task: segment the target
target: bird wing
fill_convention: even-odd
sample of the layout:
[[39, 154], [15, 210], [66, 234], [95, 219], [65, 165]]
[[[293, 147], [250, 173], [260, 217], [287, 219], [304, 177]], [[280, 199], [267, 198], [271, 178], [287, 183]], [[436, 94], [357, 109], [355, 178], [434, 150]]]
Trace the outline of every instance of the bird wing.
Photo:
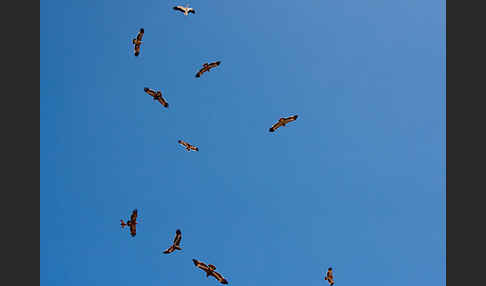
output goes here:
[[158, 100], [164, 107], [168, 108], [168, 104], [166, 100], [161, 96], [157, 98], [159, 99]]
[[204, 66], [204, 67], [200, 69], [196, 75], [196, 77], [200, 77], [204, 72], [208, 71], [210, 67], [208, 66]]
[[221, 61], [217, 61], [210, 64], [210, 66], [211, 68], [216, 67], [220, 65]]
[[185, 12], [184, 7], [180, 6], [176, 6], [174, 7], [173, 8], [173, 9], [178, 11]]
[[179, 140], [178, 143], [186, 147], [189, 145], [189, 144], [181, 140]]
[[284, 124], [280, 121], [279, 121], [273, 125], [269, 130], [271, 132], [273, 132], [281, 126]]
[[130, 226], [130, 233], [132, 237], [136, 236], [136, 225], [135, 223], [131, 223]]
[[181, 232], [180, 230], [176, 230], [176, 235], [174, 239], [174, 245], [175, 245], [179, 246], [181, 241], [182, 235], [181, 236]]
[[288, 123], [294, 121], [298, 118], [298, 115], [293, 115], [295, 116], [291, 116], [284, 119], [285, 123]]
[[224, 284], [228, 284], [227, 280], [223, 278], [223, 276], [219, 273], [215, 271], [212, 271], [211, 275], [213, 275], [220, 283]]
[[209, 267], [206, 264], [195, 259], [192, 259], [196, 267], [197, 267], [205, 271], [209, 271]]
[[153, 90], [146, 87], [144, 89], [145, 92], [153, 97], [157, 96], [156, 95], [156, 92]]
[[162, 253], [168, 254], [171, 253], [175, 250], [175, 248], [173, 245], [171, 246], [166, 250]]
[[134, 50], [135, 56], [138, 56], [140, 53], [140, 44], [136, 44]]
[[144, 33], [144, 29], [142, 27], [137, 35], [137, 41], [141, 41], [143, 37]]
[[132, 223], [135, 222], [138, 216], [138, 210], [136, 209], [134, 209], [131, 215], [130, 221], [131, 219]]

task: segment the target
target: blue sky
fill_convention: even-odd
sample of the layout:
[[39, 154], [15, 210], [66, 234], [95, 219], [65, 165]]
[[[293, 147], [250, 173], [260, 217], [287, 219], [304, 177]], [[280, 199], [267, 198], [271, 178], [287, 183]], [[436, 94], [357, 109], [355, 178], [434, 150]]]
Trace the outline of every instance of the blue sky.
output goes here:
[[[323, 279], [327, 267], [334, 267], [336, 285], [445, 285], [446, 254], [445, 179], [446, 168], [445, 145], [445, 1], [355, 1], [273, 1], [69, 1], [41, 0], [40, 85], [40, 208], [40, 285], [219, 285], [192, 264], [191, 258], [214, 264], [232, 285], [329, 285]], [[134, 238], [120, 228], [119, 219], [127, 219], [134, 207], [139, 209], [138, 235]], [[182, 251], [167, 256], [161, 253], [171, 243], [177, 228], [182, 229]], [[267, 130], [279, 117], [299, 114], [298, 120], [270, 134]], [[142, 91], [144, 87], [160, 90], [170, 105], [166, 110]], [[145, 31], [140, 57], [134, 57], [131, 41], [142, 26]], [[193, 77], [204, 62], [223, 61], [219, 67], [197, 79]], [[187, 4], [197, 11], [187, 17], [172, 10], [173, 6]], [[200, 147], [200, 152], [188, 152], [176, 143], [180, 138]]]

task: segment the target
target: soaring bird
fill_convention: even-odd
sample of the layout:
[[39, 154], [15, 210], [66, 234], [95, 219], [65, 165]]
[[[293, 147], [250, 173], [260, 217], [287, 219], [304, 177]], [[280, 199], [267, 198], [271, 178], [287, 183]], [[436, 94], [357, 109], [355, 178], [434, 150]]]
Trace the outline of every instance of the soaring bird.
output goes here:
[[206, 277], [212, 276], [216, 278], [221, 284], [228, 284], [227, 280], [219, 273], [215, 271], [216, 267], [215, 266], [211, 264], [207, 265], [206, 264], [195, 259], [192, 259], [193, 263], [194, 261], [195, 266], [205, 271], [206, 273]]
[[334, 281], [332, 269], [333, 268], [329, 267], [326, 275], [325, 280], [327, 280], [330, 284], [331, 285], [335, 284], [334, 283]]
[[178, 250], [182, 250], [181, 246], [180, 248], [181, 237], [182, 239], [181, 232], [178, 228], [176, 231], [176, 235], [174, 239], [173, 245], [171, 246], [166, 250], [162, 253], [168, 254], [171, 253], [177, 249]]
[[182, 145], [186, 148], [187, 151], [193, 150], [195, 151], [199, 151], [198, 147], [192, 145], [182, 140], [178, 140], [178, 143]]
[[136, 226], [137, 222], [136, 221], [138, 214], [138, 212], [136, 208], [135, 210], [133, 210], [131, 215], [130, 220], [128, 220], [126, 224], [123, 220], [122, 218], [121, 221], [120, 219], [122, 228], [126, 227], [127, 225], [130, 229], [130, 233], [133, 238], [136, 234]]
[[132, 40], [132, 42], [135, 46], [134, 50], [135, 54], [135, 56], [138, 56], [140, 53], [140, 47], [142, 43], [142, 38], [144, 34], [144, 30], [145, 29], [141, 28], [136, 38]]
[[196, 75], [196, 78], [199, 78], [204, 72], [209, 71], [211, 69], [220, 65], [221, 61], [217, 61], [209, 64], [208, 63], [204, 63], [202, 68], [200, 69]]
[[298, 116], [299, 115], [296, 115], [285, 118], [280, 118], [278, 122], [273, 125], [269, 130], [270, 132], [274, 132], [275, 130], [281, 126], [285, 126], [288, 123], [296, 120]]
[[169, 105], [166, 100], [162, 97], [162, 95], [161, 91], [155, 91], [146, 87], [144, 89], [145, 92], [153, 97], [153, 99], [159, 101], [164, 107], [168, 108], [168, 104]]
[[192, 13], [195, 14], [195, 10], [192, 8], [188, 7], [188, 5], [185, 6], [187, 7], [180, 6], [181, 5], [177, 6], [174, 6], [173, 8], [174, 10], [183, 12], [187, 17], [188, 13]]

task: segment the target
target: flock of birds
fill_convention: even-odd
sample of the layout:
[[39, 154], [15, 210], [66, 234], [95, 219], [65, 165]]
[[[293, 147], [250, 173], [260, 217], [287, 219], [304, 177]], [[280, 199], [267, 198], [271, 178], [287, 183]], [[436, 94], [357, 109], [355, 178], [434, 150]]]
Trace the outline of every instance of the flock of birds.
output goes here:
[[[196, 259], [192, 259], [195, 266], [201, 269], [206, 273], [206, 277], [213, 276], [222, 284], [228, 284], [228, 281], [219, 273], [215, 271], [216, 267], [211, 264], [206, 264]], [[121, 219], [121, 228], [128, 227], [132, 237], [136, 237], [136, 229], [138, 213], [137, 209], [133, 210], [129, 220], [125, 223], [123, 219]], [[152, 89], [144, 87], [144, 91], [151, 96], [163, 106], [163, 107], [168, 108], [169, 104], [163, 97], [161, 91], [156, 91]], [[297, 115], [286, 117], [282, 117], [274, 124], [269, 128], [269, 132], [273, 132], [282, 126], [286, 126], [290, 122], [294, 121], [299, 117]], [[182, 237], [182, 233], [180, 229], [177, 229], [173, 244], [162, 253], [169, 254], [177, 250], [182, 250], [180, 245]], [[139, 56], [142, 43], [142, 39], [144, 34], [144, 29], [141, 28], [136, 37], [132, 42], [134, 46], [134, 52], [135, 56]], [[202, 74], [209, 71], [213, 68], [217, 67], [222, 63], [220, 61], [209, 63], [204, 63], [202, 68], [196, 73], [195, 77], [200, 78]], [[190, 13], [195, 14], [195, 9], [185, 6], [176, 6], [172, 9], [184, 13], [187, 17]], [[178, 140], [179, 144], [185, 147], [186, 151], [199, 151], [199, 148], [182, 140]], [[324, 279], [329, 282], [330, 286], [334, 284], [333, 269], [329, 267]]]

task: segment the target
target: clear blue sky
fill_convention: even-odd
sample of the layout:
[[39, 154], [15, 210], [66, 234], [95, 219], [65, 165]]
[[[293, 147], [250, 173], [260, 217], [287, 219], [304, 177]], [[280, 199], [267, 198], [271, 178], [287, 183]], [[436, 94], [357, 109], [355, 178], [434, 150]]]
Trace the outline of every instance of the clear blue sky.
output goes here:
[[[214, 264], [232, 285], [328, 286], [323, 279], [327, 267], [334, 267], [336, 285], [445, 285], [446, 254], [445, 59], [445, 0], [239, 1], [74, 1], [45, 0], [41, 2], [40, 97], [40, 201], [40, 285], [144, 285], [215, 286], [219, 283], [194, 267], [191, 258]], [[119, 219], [126, 219], [134, 207], [139, 209], [138, 235], [134, 238], [120, 228]], [[182, 230], [182, 252], [163, 256], [162, 251], [169, 246], [178, 227]], [[267, 130], [279, 117], [299, 114], [297, 121], [271, 134]], [[160, 89], [170, 105], [167, 110], [142, 91], [144, 87]], [[131, 41], [142, 26], [145, 31], [140, 57], [134, 57]], [[223, 61], [219, 67], [197, 79], [193, 76], [204, 62]], [[187, 17], [172, 10], [173, 5], [192, 5], [197, 13]], [[180, 139], [196, 144], [201, 151], [188, 153], [176, 142]]]

